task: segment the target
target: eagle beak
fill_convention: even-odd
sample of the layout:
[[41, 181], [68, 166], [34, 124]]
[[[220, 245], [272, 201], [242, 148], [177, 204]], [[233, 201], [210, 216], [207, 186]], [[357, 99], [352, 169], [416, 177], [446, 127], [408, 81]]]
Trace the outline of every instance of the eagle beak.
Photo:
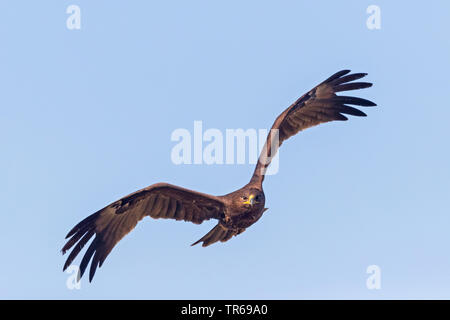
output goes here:
[[245, 204], [250, 204], [252, 207], [255, 202], [256, 204], [255, 198], [254, 200], [255, 196], [253, 195], [254, 194], [250, 195], [247, 201], [243, 202]]

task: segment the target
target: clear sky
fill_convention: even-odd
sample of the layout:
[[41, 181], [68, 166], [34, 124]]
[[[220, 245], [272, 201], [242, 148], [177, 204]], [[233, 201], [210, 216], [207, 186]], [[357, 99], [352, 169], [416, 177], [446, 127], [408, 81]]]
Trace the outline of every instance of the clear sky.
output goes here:
[[[419, 3], [403, 1], [105, 1], [8, 1], [0, 1], [0, 171], [1, 235], [0, 298], [87, 299], [94, 298], [203, 299], [278, 299], [329, 298], [333, 299], [450, 298], [450, 186], [450, 37], [450, 2], [444, 0]], [[259, 222], [231, 241], [206, 247], [189, 247], [216, 224], [212, 220], [199, 225], [182, 222], [145, 219], [116, 246], [90, 285], [83, 277], [80, 289], [69, 289], [66, 284], [70, 275], [61, 271], [65, 258], [60, 253], [67, 231], [83, 218], [120, 197], [161, 180], [211, 194], [225, 194], [248, 183], [253, 165], [175, 165], [171, 160], [171, 133], [178, 128], [193, 130], [194, 120], [202, 120], [204, 129], [267, 128], [287, 106], [306, 91], [336, 71], [348, 68], [356, 72], [368, 72], [373, 88], [354, 93], [378, 103], [378, 107], [364, 110], [368, 117], [311, 128], [286, 142], [280, 150], [280, 172], [264, 181], [268, 210]], [[67, 6], [74, 4], [81, 8], [81, 30], [69, 30], [66, 26]], [[381, 30], [368, 30], [366, 8], [373, 3], [381, 8]], [[366, 285], [367, 266], [376, 265], [381, 269], [381, 289], [369, 290]]]

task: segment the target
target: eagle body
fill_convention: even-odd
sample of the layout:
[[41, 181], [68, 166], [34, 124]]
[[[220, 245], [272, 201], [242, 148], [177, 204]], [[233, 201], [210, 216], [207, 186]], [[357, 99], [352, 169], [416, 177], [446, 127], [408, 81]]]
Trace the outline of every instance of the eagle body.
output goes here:
[[[242, 188], [223, 197], [223, 201], [229, 203], [225, 216], [224, 221], [228, 221], [226, 225], [231, 228], [235, 227], [242, 228], [248, 228], [258, 220], [266, 209], [264, 208], [265, 202], [265, 196], [262, 187], [257, 187], [253, 185], [247, 185]], [[258, 199], [253, 205], [247, 204], [243, 204], [243, 197], [249, 198], [252, 194], [256, 200], [256, 196]]]
[[165, 183], [157, 183], [137, 191], [114, 202], [87, 217], [72, 228], [66, 236], [67, 241], [62, 250], [63, 254], [71, 249], [63, 268], [64, 271], [73, 261], [87, 243], [93, 238], [80, 263], [79, 276], [82, 277], [90, 262], [89, 281], [93, 279], [97, 268], [101, 266], [115, 245], [141, 221], [144, 217], [170, 219], [190, 222], [198, 224], [211, 219], [217, 220], [217, 224], [206, 235], [191, 245], [201, 243], [205, 247], [217, 242], [225, 242], [243, 232], [260, 219], [265, 211], [265, 195], [262, 187], [266, 170], [283, 142], [303, 130], [326, 122], [347, 120], [346, 115], [367, 116], [363, 111], [349, 105], [368, 107], [377, 105], [368, 100], [351, 96], [336, 95], [338, 92], [368, 88], [373, 85], [367, 82], [355, 81], [364, 77], [366, 73], [356, 73], [350, 74], [350, 70], [343, 70], [334, 74], [303, 95], [276, 118], [269, 133], [253, 174], [248, 184], [238, 190], [222, 196], [216, 196]]

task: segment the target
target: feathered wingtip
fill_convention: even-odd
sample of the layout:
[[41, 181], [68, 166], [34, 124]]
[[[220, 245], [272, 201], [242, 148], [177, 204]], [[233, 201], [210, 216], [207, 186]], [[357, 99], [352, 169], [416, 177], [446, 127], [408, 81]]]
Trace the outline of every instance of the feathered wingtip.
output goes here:
[[[66, 236], [67, 242], [64, 246], [61, 251], [63, 255], [72, 248], [63, 267], [64, 272], [71, 264], [76, 257], [93, 236], [96, 234], [95, 229], [95, 220], [99, 217], [99, 211], [89, 216], [76, 225]], [[94, 262], [92, 260], [89, 276], [89, 281], [91, 282], [97, 268], [101, 266], [107, 255], [103, 255], [100, 259], [97, 253], [95, 256], [96, 247], [100, 240], [97, 236], [96, 236], [89, 246], [85, 255], [84, 255], [78, 271], [78, 278], [80, 279], [83, 275], [93, 255], [94, 255]]]
[[[363, 81], [354, 82], [352, 81], [358, 80], [366, 76], [368, 73], [357, 73], [349, 74], [351, 70], [343, 70], [336, 73], [323, 82], [327, 84], [332, 86], [334, 93], [345, 91], [356, 90], [372, 87], [373, 84], [369, 82], [361, 82]], [[340, 105], [337, 108], [339, 112], [356, 116], [367, 116], [364, 112], [350, 106], [347, 104], [368, 107], [372, 107], [377, 106], [377, 104], [369, 100], [361, 98], [348, 96], [337, 96], [332, 100]], [[341, 120], [346, 120], [344, 116]]]

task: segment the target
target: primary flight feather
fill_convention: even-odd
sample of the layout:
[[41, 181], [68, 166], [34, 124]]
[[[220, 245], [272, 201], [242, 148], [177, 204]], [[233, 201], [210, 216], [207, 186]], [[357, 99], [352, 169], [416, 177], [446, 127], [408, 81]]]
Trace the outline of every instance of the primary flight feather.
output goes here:
[[203, 247], [219, 241], [224, 242], [243, 232], [260, 218], [265, 211], [265, 197], [262, 186], [266, 170], [282, 143], [287, 139], [305, 129], [323, 123], [336, 120], [344, 121], [348, 118], [344, 115], [365, 116], [367, 114], [349, 105], [368, 107], [377, 105], [369, 100], [355, 97], [336, 95], [337, 92], [367, 88], [373, 85], [367, 82], [355, 82], [368, 74], [362, 73], [350, 74], [350, 70], [343, 70], [333, 75], [302, 96], [277, 117], [269, 133], [250, 182], [240, 189], [222, 196], [213, 196], [166, 183], [157, 183], [126, 196], [114, 202], [89, 216], [76, 225], [66, 236], [67, 241], [62, 250], [63, 254], [72, 249], [64, 265], [63, 271], [69, 266], [87, 243], [94, 237], [83, 257], [79, 268], [80, 278], [84, 274], [90, 261], [89, 282], [94, 277], [97, 267], [101, 267], [113, 247], [145, 217], [181, 220], [199, 224], [207, 220], [214, 219], [218, 220], [217, 225], [204, 236], [192, 245], [202, 242]]

